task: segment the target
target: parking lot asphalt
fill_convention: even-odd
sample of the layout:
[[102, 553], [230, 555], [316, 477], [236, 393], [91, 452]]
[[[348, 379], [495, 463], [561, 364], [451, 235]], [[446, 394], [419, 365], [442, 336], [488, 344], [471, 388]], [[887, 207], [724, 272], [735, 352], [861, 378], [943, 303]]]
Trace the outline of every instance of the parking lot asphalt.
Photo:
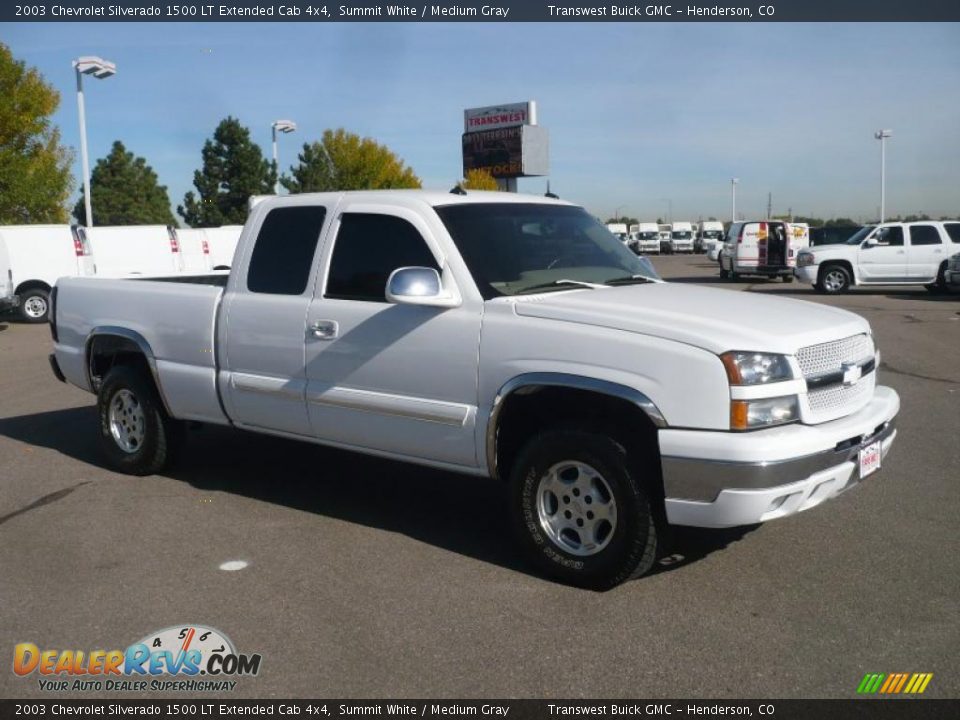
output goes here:
[[[865, 672], [933, 672], [925, 697], [958, 697], [960, 688], [960, 295], [932, 296], [924, 290], [884, 288], [825, 298], [803, 285], [763, 281], [721, 282], [704, 256], [654, 258], [662, 275], [677, 282], [702, 283], [755, 293], [784, 295], [854, 310], [870, 320], [883, 356], [879, 379], [901, 393], [899, 436], [880, 473], [855, 490], [806, 513], [755, 527], [724, 531], [679, 530], [672, 565], [603, 594], [568, 588], [537, 577], [520, 561], [509, 532], [503, 490], [494, 483], [274, 438], [208, 427], [192, 432], [183, 461], [162, 476], [134, 478], [107, 471], [97, 453], [94, 397], [54, 380], [45, 359], [52, 345], [47, 328], [0, 321], [0, 609], [0, 697], [43, 697], [35, 675], [19, 678], [10, 670], [15, 643], [33, 642], [42, 649], [121, 649], [160, 628], [198, 622], [222, 630], [241, 652], [263, 655], [260, 676], [241, 680], [231, 697], [852, 697]], [[223, 571], [220, 564], [239, 559], [249, 564], [241, 571]]]

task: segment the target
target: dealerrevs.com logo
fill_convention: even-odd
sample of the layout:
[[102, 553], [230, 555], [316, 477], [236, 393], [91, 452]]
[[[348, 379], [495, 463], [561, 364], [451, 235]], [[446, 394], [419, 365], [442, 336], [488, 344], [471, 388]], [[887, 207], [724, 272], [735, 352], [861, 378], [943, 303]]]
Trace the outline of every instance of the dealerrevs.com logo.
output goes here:
[[260, 672], [261, 654], [240, 654], [224, 634], [212, 628], [196, 624], [170, 627], [150, 634], [123, 650], [78, 650], [40, 649], [35, 643], [25, 642], [16, 645], [14, 651], [13, 672], [20, 677], [35, 676], [41, 690], [54, 692], [65, 691], [232, 691], [238, 683], [237, 677], [255, 676]]

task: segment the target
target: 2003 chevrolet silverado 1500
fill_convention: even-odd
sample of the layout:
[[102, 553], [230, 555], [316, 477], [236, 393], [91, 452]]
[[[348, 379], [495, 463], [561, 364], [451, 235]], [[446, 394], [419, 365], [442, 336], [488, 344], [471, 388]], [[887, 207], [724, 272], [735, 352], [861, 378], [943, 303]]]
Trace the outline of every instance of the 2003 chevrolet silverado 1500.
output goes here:
[[545, 198], [487, 192], [462, 195], [414, 190], [284, 196], [258, 203], [244, 228], [229, 275], [162, 281], [69, 278], [59, 281], [53, 300], [54, 374], [98, 396], [101, 444], [114, 467], [131, 474], [160, 472], [180, 440], [183, 421], [230, 425], [508, 481], [512, 511], [524, 551], [544, 570], [572, 584], [601, 589], [646, 572], [657, 559], [668, 524], [720, 527], [757, 523], [803, 511], [848, 489], [879, 467], [896, 434], [897, 393], [876, 383], [879, 358], [868, 323], [857, 315], [817, 304], [662, 282], [645, 259], [637, 257], [581, 207]]

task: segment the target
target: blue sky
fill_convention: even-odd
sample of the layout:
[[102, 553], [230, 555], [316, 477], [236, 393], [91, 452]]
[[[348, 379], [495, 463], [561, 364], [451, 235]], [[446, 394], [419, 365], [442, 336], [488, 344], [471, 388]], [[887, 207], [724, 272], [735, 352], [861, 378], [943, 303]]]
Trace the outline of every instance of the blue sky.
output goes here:
[[[541, 123], [550, 131], [552, 190], [604, 217], [620, 211], [646, 219], [665, 216], [671, 199], [675, 219], [730, 215], [730, 176], [739, 176], [738, 211], [755, 216], [765, 214], [768, 190], [776, 212], [871, 218], [879, 205], [879, 144], [871, 135], [881, 127], [895, 130], [887, 152], [887, 213], [960, 214], [960, 24], [705, 24], [255, 23], [169, 24], [73, 23], [69, 24], [6, 24], [0, 38], [59, 89], [63, 99], [55, 118], [66, 144], [79, 148], [73, 57], [92, 53], [117, 62], [119, 74], [105, 81], [86, 80], [88, 136], [92, 164], [117, 138], [154, 167], [176, 206], [190, 187], [202, 145], [221, 118], [231, 113], [252, 129], [255, 142], [269, 155], [271, 120], [295, 119], [300, 131], [280, 139], [281, 168], [290, 166], [301, 143], [318, 138], [325, 128], [342, 127], [385, 143], [413, 167], [427, 187], [448, 189], [460, 176], [460, 137], [464, 107], [535, 99]], [[520, 191], [543, 193], [546, 180], [520, 180]]]

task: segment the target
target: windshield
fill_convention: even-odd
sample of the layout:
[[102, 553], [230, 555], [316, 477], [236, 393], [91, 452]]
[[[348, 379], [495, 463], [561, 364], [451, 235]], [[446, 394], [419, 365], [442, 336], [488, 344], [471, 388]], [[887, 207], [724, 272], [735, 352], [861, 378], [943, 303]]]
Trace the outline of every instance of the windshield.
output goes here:
[[852, 235], [846, 242], [846, 244], [855, 245], [859, 245], [875, 228], [875, 226], [865, 226]]
[[690, 239], [692, 234], [691, 231], [674, 231], [672, 234], [673, 239]]
[[706, 239], [718, 239], [722, 237], [722, 231], [716, 230], [707, 230], [703, 232], [703, 237]]
[[640, 232], [637, 237], [642, 240], [649, 240], [658, 239], [659, 235], [659, 232]]
[[[660, 279], [649, 260], [637, 256], [585, 210], [579, 207], [532, 203], [464, 203], [435, 208], [461, 254], [485, 299], [521, 293], [531, 288], [564, 280], [601, 284], [611, 280], [637, 275], [645, 278]], [[570, 285], [559, 284], [546, 290], [568, 290]]]

